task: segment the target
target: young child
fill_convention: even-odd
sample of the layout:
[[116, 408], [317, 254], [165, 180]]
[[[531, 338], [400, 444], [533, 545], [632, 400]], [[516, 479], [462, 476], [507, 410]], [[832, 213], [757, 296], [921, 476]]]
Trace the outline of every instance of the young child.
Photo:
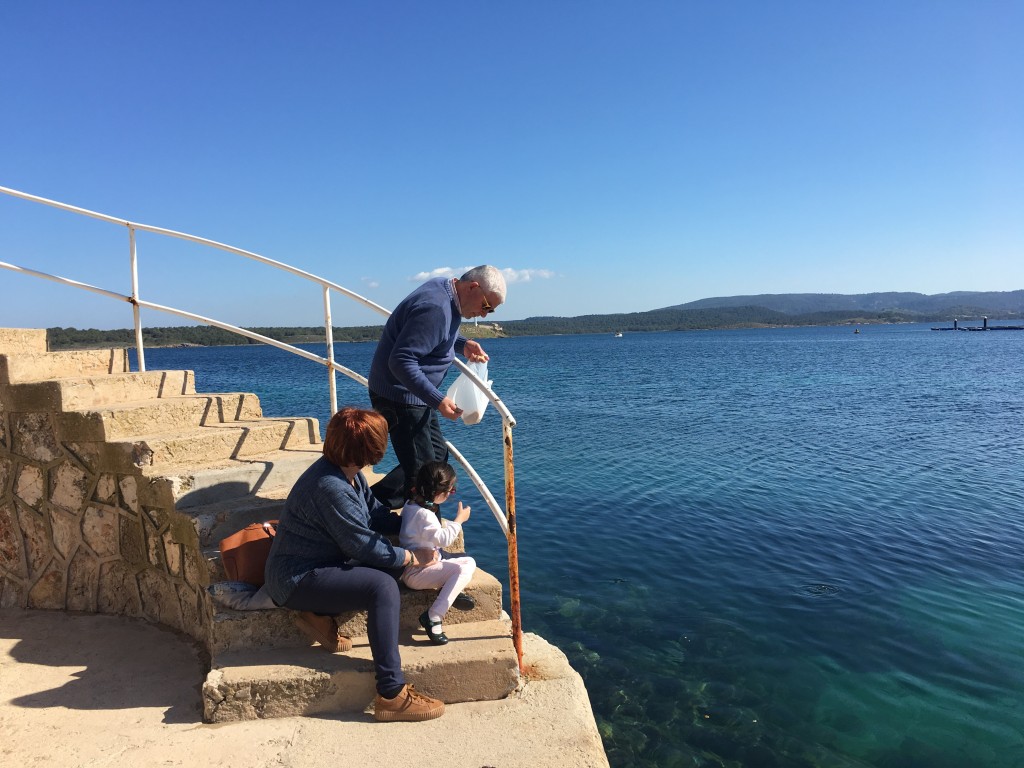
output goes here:
[[[459, 502], [455, 519], [442, 528], [439, 507], [455, 490], [455, 470], [447, 463], [434, 461], [423, 465], [417, 475], [411, 498], [404, 506], [401, 516], [400, 546], [407, 549], [433, 549], [441, 556], [440, 549], [452, 545], [470, 516], [470, 508]], [[432, 644], [443, 645], [449, 641], [443, 631], [442, 619], [471, 579], [476, 567], [475, 559], [468, 556], [446, 556], [432, 564], [424, 566], [407, 565], [402, 575], [403, 582], [413, 590], [440, 588], [440, 594], [429, 608], [419, 619]]]

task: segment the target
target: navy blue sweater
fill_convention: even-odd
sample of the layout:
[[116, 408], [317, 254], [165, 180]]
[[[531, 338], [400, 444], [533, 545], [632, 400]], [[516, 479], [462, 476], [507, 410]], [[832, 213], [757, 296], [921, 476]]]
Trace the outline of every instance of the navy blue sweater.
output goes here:
[[451, 279], [437, 278], [426, 281], [399, 304], [387, 321], [373, 358], [368, 379], [370, 391], [399, 403], [437, 408], [444, 398], [439, 388], [457, 352], [462, 354], [467, 340], [459, 334], [461, 317]]
[[266, 589], [277, 605], [284, 605], [304, 576], [315, 568], [337, 566], [352, 561], [379, 568], [401, 568], [405, 561], [405, 550], [392, 544], [380, 531], [394, 532], [397, 517], [373, 497], [362, 474], [357, 474], [354, 488], [347, 480], [342, 470], [323, 456], [309, 467], [297, 481], [288, 496], [277, 527], [277, 531], [265, 569]]

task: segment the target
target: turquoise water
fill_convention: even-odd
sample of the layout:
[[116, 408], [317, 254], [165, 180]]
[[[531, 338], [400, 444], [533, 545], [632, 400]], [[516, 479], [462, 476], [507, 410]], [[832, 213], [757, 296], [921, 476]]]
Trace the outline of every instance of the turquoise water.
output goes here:
[[[937, 333], [912, 325], [825, 328], [524, 338], [488, 341], [493, 384], [519, 421], [514, 433], [524, 627], [559, 645], [584, 676], [612, 766], [877, 766], [881, 768], [1024, 767], [1024, 585], [1024, 333]], [[147, 350], [148, 367], [192, 367], [201, 390], [255, 390], [270, 415], [327, 415], [326, 375], [318, 367], [271, 348]], [[500, 421], [490, 410], [480, 425], [445, 424], [446, 432], [501, 498], [502, 466]], [[468, 480], [458, 486], [475, 511], [466, 536], [482, 568], [504, 574], [504, 540]], [[338, 360], [365, 374], [374, 345], [339, 345]], [[359, 385], [339, 379], [340, 403], [369, 404]]]

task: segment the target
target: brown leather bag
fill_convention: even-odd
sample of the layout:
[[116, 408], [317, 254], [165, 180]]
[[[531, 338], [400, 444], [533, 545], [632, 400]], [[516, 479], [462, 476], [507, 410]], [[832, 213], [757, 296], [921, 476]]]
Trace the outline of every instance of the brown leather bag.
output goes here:
[[221, 540], [219, 547], [222, 561], [228, 580], [245, 582], [259, 586], [264, 585], [264, 571], [276, 531], [277, 520], [260, 523], [254, 523]]

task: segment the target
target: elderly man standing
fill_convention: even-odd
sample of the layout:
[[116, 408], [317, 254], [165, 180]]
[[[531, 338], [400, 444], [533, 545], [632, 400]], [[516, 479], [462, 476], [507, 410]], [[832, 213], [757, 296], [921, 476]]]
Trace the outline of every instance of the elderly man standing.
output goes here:
[[408, 497], [409, 488], [420, 466], [429, 461], [447, 461], [449, 456], [436, 414], [455, 421], [461, 412], [439, 388], [457, 352], [473, 362], [489, 360], [480, 343], [465, 338], [459, 332], [462, 318], [485, 317], [505, 301], [506, 281], [497, 268], [485, 264], [469, 270], [460, 278], [437, 278], [426, 281], [399, 304], [386, 323], [370, 367], [369, 384], [371, 405], [387, 419], [391, 442], [400, 465], [372, 487], [373, 496], [393, 509], [400, 507]]

